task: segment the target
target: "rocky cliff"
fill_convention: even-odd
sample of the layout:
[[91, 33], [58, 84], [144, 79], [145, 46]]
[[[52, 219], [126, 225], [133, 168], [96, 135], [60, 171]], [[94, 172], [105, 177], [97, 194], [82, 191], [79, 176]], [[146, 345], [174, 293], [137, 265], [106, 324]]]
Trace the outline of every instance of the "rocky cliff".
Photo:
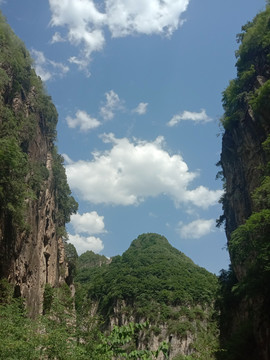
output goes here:
[[[137, 314], [136, 303], [130, 304], [126, 303], [125, 300], [117, 300], [113, 309], [113, 313], [110, 317], [108, 329], [112, 330], [114, 326], [121, 326], [129, 324], [131, 322], [142, 323], [149, 321], [149, 325], [147, 329], [140, 331], [136, 345], [137, 350], [152, 349], [156, 352], [162, 342], [169, 344], [169, 350], [167, 356], [167, 360], [184, 359], [189, 356], [193, 359], [197, 358], [210, 360], [215, 358], [212, 356], [217, 348], [217, 329], [214, 323], [214, 318], [211, 318], [214, 309], [210, 306], [206, 307], [190, 305], [187, 310], [186, 306], [170, 306], [168, 309], [168, 315], [167, 319], [163, 319], [158, 315], [150, 320], [147, 316], [141, 316]], [[164, 360], [164, 354], [160, 352], [155, 360]]]
[[71, 212], [75, 211], [76, 204], [70, 193], [66, 180], [61, 158], [57, 153], [54, 143], [56, 134], [57, 112], [49, 97], [44, 89], [41, 81], [36, 75], [32, 67], [30, 56], [22, 43], [14, 34], [1, 15], [0, 20], [0, 157], [1, 174], [0, 179], [0, 278], [7, 278], [14, 286], [14, 295], [25, 297], [29, 314], [33, 317], [42, 311], [44, 285], [48, 283], [54, 287], [65, 280], [67, 276], [67, 269], [62, 238], [65, 223], [68, 219]]
[[236, 54], [237, 58], [237, 78], [231, 81], [223, 96], [223, 102], [225, 113], [222, 122], [225, 129], [222, 142], [221, 165], [224, 178], [225, 195], [222, 200], [224, 213], [220, 220], [224, 220], [232, 266], [232, 270], [222, 276], [223, 297], [221, 330], [223, 345], [226, 350], [221, 359], [262, 359], [266, 360], [270, 358], [270, 319], [268, 315], [270, 294], [269, 279], [270, 249], [269, 237], [270, 233], [269, 222], [269, 196], [270, 192], [269, 177], [270, 87], [270, 8], [268, 4], [266, 10], [258, 15], [242, 28], [243, 32], [238, 35], [239, 49]]

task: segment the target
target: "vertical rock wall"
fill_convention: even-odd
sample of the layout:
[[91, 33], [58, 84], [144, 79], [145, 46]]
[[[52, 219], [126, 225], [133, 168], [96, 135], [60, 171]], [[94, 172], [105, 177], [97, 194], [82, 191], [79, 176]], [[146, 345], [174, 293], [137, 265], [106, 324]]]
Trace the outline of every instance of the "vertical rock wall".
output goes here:
[[[27, 118], [29, 115], [34, 116], [37, 123], [35, 128], [35, 132], [28, 144], [27, 154], [30, 162], [40, 164], [44, 164], [48, 171], [48, 178], [41, 183], [41, 187], [36, 199], [26, 199], [26, 229], [22, 233], [13, 227], [9, 218], [1, 218], [0, 235], [1, 263], [0, 276], [8, 278], [11, 283], [15, 285], [14, 296], [22, 296], [25, 300], [30, 316], [33, 317], [42, 312], [43, 295], [45, 283], [48, 283], [54, 287], [59, 285], [64, 280], [67, 275], [67, 267], [64, 258], [64, 246], [61, 237], [57, 237], [57, 229], [56, 218], [57, 206], [55, 196], [54, 182], [52, 166], [53, 161], [52, 154], [52, 149], [53, 145], [46, 135], [44, 119], [37, 113], [33, 110], [32, 105], [35, 95], [34, 88], [24, 101], [19, 95], [13, 101], [12, 107], [15, 114], [22, 110]], [[25, 181], [29, 180], [34, 173], [29, 173]]]
[[231, 233], [249, 217], [253, 210], [251, 195], [260, 182], [263, 174], [263, 168], [266, 164], [265, 154], [262, 147], [262, 142], [266, 140], [267, 136], [270, 131], [270, 123], [268, 118], [263, 122], [254, 117], [252, 110], [249, 108], [244, 117], [231, 129], [225, 131], [222, 141], [222, 147], [221, 160], [226, 186], [226, 192], [224, 200], [224, 212], [226, 219], [226, 234], [229, 242]]
[[[237, 280], [225, 295], [225, 311], [230, 319], [226, 320], [223, 314], [226, 329], [223, 333], [221, 328], [221, 337], [227, 347], [229, 358], [233, 360], [244, 359], [247, 353], [250, 360], [268, 360], [270, 356], [270, 320], [268, 313], [270, 302], [267, 270], [262, 266], [258, 266], [259, 258], [264, 265], [269, 259], [269, 255], [266, 250], [268, 230], [259, 230], [254, 232], [255, 226], [264, 225], [257, 219], [243, 237], [239, 236], [239, 229], [232, 237], [233, 232], [242, 225], [254, 214], [258, 212], [252, 197], [256, 188], [260, 186], [264, 177], [267, 173], [267, 166], [269, 159], [263, 147], [263, 143], [268, 137], [270, 133], [269, 92], [270, 66], [269, 59], [270, 40], [269, 31], [270, 8], [268, 4], [265, 11], [257, 15], [252, 22], [243, 27], [244, 32], [239, 35], [240, 45], [238, 53], [237, 70], [237, 78], [232, 81], [224, 93], [223, 102], [225, 112], [224, 121], [225, 130], [222, 143], [221, 164], [225, 181], [225, 194], [223, 200], [225, 227], [232, 264], [232, 268]], [[269, 210], [268, 205], [264, 205], [263, 210]], [[264, 243], [260, 240], [263, 233]], [[269, 189], [264, 194], [267, 198]], [[226, 359], [225, 355], [220, 359]], [[231, 302], [232, 308], [228, 307]]]

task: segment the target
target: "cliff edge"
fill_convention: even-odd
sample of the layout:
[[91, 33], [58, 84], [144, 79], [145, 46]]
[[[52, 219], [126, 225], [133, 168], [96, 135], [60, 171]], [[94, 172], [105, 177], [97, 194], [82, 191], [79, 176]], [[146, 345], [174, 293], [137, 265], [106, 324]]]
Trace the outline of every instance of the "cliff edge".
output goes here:
[[221, 159], [222, 173], [224, 177], [224, 185], [225, 193], [222, 199], [224, 213], [219, 220], [219, 225], [224, 221], [232, 267], [227, 274], [223, 273], [221, 277], [223, 292], [221, 319], [221, 333], [225, 350], [222, 359], [262, 359], [266, 360], [270, 358], [270, 319], [268, 314], [270, 294], [269, 282], [270, 278], [270, 245], [269, 238], [270, 232], [269, 209], [270, 179], [269, 174], [270, 146], [270, 34], [270, 6], [266, 5], [266, 10], [259, 14], [242, 28], [243, 32], [237, 36], [240, 46], [236, 53], [237, 61], [237, 76], [229, 85], [223, 94], [223, 104], [225, 112], [222, 122], [225, 130], [223, 135]]
[[33, 317], [42, 312], [42, 308], [44, 287], [46, 283], [56, 287], [68, 277], [62, 237], [65, 233], [65, 224], [69, 219], [70, 214], [76, 210], [77, 206], [75, 200], [71, 197], [65, 174], [62, 157], [58, 155], [54, 142], [56, 135], [57, 112], [45, 90], [41, 81], [32, 68], [32, 61], [24, 45], [15, 35], [5, 21], [4, 17], [0, 13], [0, 166], [1, 170], [0, 179], [0, 278], [7, 278], [14, 286], [14, 296], [25, 298], [29, 314]]

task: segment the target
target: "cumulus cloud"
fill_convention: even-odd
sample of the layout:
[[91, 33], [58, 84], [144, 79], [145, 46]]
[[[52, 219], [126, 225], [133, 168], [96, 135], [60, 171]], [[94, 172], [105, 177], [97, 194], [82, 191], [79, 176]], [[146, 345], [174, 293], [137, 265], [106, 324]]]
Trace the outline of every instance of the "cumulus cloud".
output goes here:
[[109, 90], [111, 91], [105, 93], [106, 100], [105, 105], [100, 108], [100, 113], [104, 120], [109, 120], [113, 119], [115, 115], [115, 111], [119, 110], [123, 108], [122, 103], [117, 93], [116, 94], [113, 90]]
[[146, 103], [140, 102], [142, 103], [137, 104], [139, 105], [132, 111], [138, 113], [140, 115], [142, 115], [146, 113], [147, 109], [148, 103]]
[[174, 126], [181, 121], [192, 121], [196, 123], [206, 123], [212, 121], [212, 117], [211, 119], [206, 113], [206, 111], [207, 110], [203, 109], [199, 112], [195, 112], [185, 111], [179, 114], [174, 115], [171, 120], [166, 124], [171, 127], [173, 127]]
[[47, 81], [57, 76], [62, 76], [65, 74], [69, 71], [69, 67], [61, 63], [50, 60], [46, 58], [43, 52], [33, 49], [32, 48], [31, 53], [31, 54], [34, 59], [34, 67], [37, 74], [43, 81]]
[[198, 174], [190, 172], [187, 165], [179, 154], [170, 155], [164, 148], [164, 141], [163, 137], [158, 137], [155, 141], [151, 142], [136, 140], [131, 141], [127, 138], [117, 139], [113, 134], [103, 135], [103, 141], [112, 144], [111, 149], [106, 151], [93, 153], [93, 159], [89, 161], [82, 160], [70, 163], [66, 165], [66, 170], [69, 183], [72, 189], [83, 199], [96, 204], [101, 203], [105, 203], [117, 205], [136, 205], [143, 201], [148, 197], [156, 197], [160, 195], [165, 195], [171, 198], [177, 206], [181, 204], [193, 204], [199, 207], [206, 208], [217, 203], [222, 193], [220, 190], [210, 190], [202, 186], [198, 188], [189, 190], [188, 188], [193, 180]]
[[140, 0], [142, 1], [134, 0], [129, 1], [121, 0], [106, 0], [106, 5], [107, 23], [113, 37], [121, 37], [137, 33], [142, 34], [165, 34], [170, 36], [183, 22], [181, 19], [182, 14], [187, 8], [189, 0], [169, 0], [165, 1], [157, 0]]
[[187, 239], [197, 239], [210, 233], [214, 231], [215, 227], [215, 220], [213, 219], [206, 220], [202, 219], [198, 219], [198, 220], [193, 221], [186, 225], [181, 222], [179, 224], [179, 232], [181, 237]]
[[[103, 0], [97, 4], [92, 0], [49, 0], [52, 15], [50, 25], [56, 27], [65, 27], [67, 30], [67, 40], [73, 45], [79, 47], [80, 51], [79, 55], [72, 57], [72, 61], [81, 65], [81, 68], [85, 68], [90, 64], [92, 52], [103, 50], [105, 42], [105, 30], [109, 29], [113, 38], [136, 34], [159, 34], [169, 36], [183, 24], [182, 15], [186, 10], [190, 0], [128, 0]], [[58, 38], [54, 36], [54, 41]]]
[[215, 205], [219, 199], [220, 199], [224, 192], [223, 190], [210, 190], [204, 186], [200, 186], [195, 189], [186, 191], [185, 198], [186, 196], [186, 200], [192, 203], [197, 206], [205, 209], [209, 207], [210, 206]]
[[105, 229], [104, 220], [104, 216], [102, 216], [98, 215], [96, 211], [95, 211], [88, 213], [84, 213], [81, 215], [78, 213], [71, 215], [71, 224], [76, 233], [85, 233], [89, 235], [98, 234], [106, 232]]
[[103, 250], [104, 246], [102, 241], [100, 238], [92, 236], [85, 237], [78, 234], [74, 235], [69, 234], [68, 236], [69, 238], [69, 242], [73, 244], [74, 245], [76, 249], [78, 254], [80, 255], [88, 250], [90, 250], [96, 253], [98, 253]]
[[97, 120], [98, 119], [93, 118], [84, 111], [83, 110], [79, 110], [76, 112], [76, 116], [77, 117], [73, 118], [69, 116], [66, 117], [66, 120], [69, 128], [74, 128], [79, 127], [81, 131], [85, 132], [90, 130], [96, 128], [102, 124]]

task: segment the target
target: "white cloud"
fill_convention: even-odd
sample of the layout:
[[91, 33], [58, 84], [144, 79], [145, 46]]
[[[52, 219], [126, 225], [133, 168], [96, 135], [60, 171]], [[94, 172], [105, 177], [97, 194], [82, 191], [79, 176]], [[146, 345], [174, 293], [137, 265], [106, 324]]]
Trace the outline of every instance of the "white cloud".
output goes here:
[[69, 71], [69, 67], [61, 63], [50, 60], [46, 58], [43, 52], [33, 49], [32, 48], [31, 53], [31, 54], [34, 59], [34, 67], [37, 74], [44, 81], [50, 80], [51, 79], [57, 76], [62, 76], [68, 72]]
[[64, 42], [66, 41], [59, 32], [55, 32], [55, 33], [52, 38], [51, 43], [54, 44], [52, 43]]
[[174, 201], [176, 205], [185, 204], [191, 204], [201, 207], [206, 208], [217, 203], [222, 193], [220, 190], [209, 190], [202, 186], [192, 190], [188, 189], [192, 181], [198, 174], [190, 172], [187, 165], [179, 154], [170, 155], [164, 148], [164, 141], [163, 137], [158, 137], [155, 141], [150, 142], [135, 140], [132, 143], [128, 138], [116, 139], [112, 133], [108, 135], [104, 135], [103, 140], [108, 143], [112, 143], [112, 148], [106, 151], [93, 153], [93, 159], [89, 161], [80, 160], [66, 165], [66, 170], [69, 183], [72, 189], [82, 198], [93, 203], [105, 203], [117, 205], [136, 205], [143, 201], [148, 197], [156, 197], [163, 194], [169, 197]]
[[179, 232], [181, 237], [187, 239], [197, 239], [210, 233], [214, 231], [215, 227], [215, 220], [213, 219], [206, 220], [202, 219], [198, 219], [198, 220], [193, 221], [188, 224], [184, 225], [181, 221], [179, 224]]
[[89, 235], [98, 234], [106, 232], [104, 222], [104, 216], [99, 216], [96, 211], [95, 211], [88, 213], [83, 213], [81, 216], [79, 213], [71, 215], [71, 224], [76, 233], [85, 233]]
[[122, 109], [122, 103], [118, 95], [113, 90], [109, 90], [111, 91], [105, 93], [106, 101], [105, 105], [100, 108], [100, 113], [102, 117], [106, 120], [110, 120], [114, 118], [115, 114], [115, 111]]
[[146, 103], [140, 102], [142, 103], [137, 104], [139, 105], [132, 111], [138, 113], [140, 115], [142, 115], [146, 113], [147, 109], [148, 103]]
[[106, 5], [107, 23], [113, 37], [121, 37], [137, 33], [146, 34], [165, 34], [169, 36], [181, 25], [183, 21], [180, 18], [182, 14], [187, 8], [189, 0], [168, 0], [164, 1], [158, 0], [105, 0]]
[[68, 164], [72, 164], [73, 162], [73, 160], [66, 154], [62, 154], [63, 157], [65, 162]]
[[69, 128], [73, 128], [78, 127], [80, 128], [80, 130], [85, 132], [90, 130], [96, 128], [102, 124], [96, 119], [89, 116], [86, 112], [82, 110], [78, 110], [76, 113], [76, 117], [74, 118], [72, 118], [69, 116], [66, 117], [67, 125], [68, 123]]
[[86, 68], [91, 60], [91, 53], [95, 51], [101, 51], [104, 45], [105, 40], [102, 28], [106, 19], [106, 15], [98, 11], [93, 1], [91, 0], [49, 0], [52, 16], [50, 24], [53, 26], [67, 27], [67, 39], [72, 45], [80, 47], [80, 54], [71, 58], [71, 62], [79, 64], [81, 68]]
[[209, 207], [210, 206], [215, 205], [219, 199], [220, 199], [224, 192], [223, 190], [210, 190], [204, 186], [200, 186], [193, 190], [187, 191], [186, 190], [185, 198], [186, 196], [186, 200], [192, 203], [197, 206], [205, 209]]
[[93, 236], [85, 237], [82, 236], [77, 234], [75, 235], [68, 234], [69, 240], [69, 242], [73, 244], [75, 247], [77, 251], [78, 255], [80, 255], [88, 250], [91, 250], [96, 253], [99, 253], [104, 247], [103, 243], [101, 239]]
[[78, 58], [74, 56], [68, 59], [69, 63], [74, 64], [76, 64], [78, 66], [79, 70], [84, 71], [86, 77], [90, 77], [91, 75], [90, 71], [87, 68], [87, 67], [89, 63], [87, 59], [82, 58]]
[[[49, 0], [50, 7], [52, 15], [50, 25], [56, 27], [65, 27], [67, 30], [67, 40], [73, 45], [80, 48], [79, 55], [71, 58], [73, 63], [79, 64], [81, 69], [86, 69], [91, 60], [91, 54], [96, 51], [101, 51], [105, 43], [105, 30], [109, 29], [111, 33], [112, 37], [120, 37], [137, 34], [160, 34], [169, 36], [182, 25], [183, 21], [181, 17], [186, 10], [190, 0], [106, 0], [96, 3], [92, 0]], [[56, 42], [59, 37], [54, 35], [52, 42]]]
[[212, 117], [211, 119], [206, 113], [205, 109], [203, 109], [199, 112], [195, 112], [185, 111], [180, 114], [177, 114], [173, 116], [171, 120], [166, 124], [171, 127], [174, 126], [181, 121], [192, 121], [196, 123], [206, 123], [212, 121]]

